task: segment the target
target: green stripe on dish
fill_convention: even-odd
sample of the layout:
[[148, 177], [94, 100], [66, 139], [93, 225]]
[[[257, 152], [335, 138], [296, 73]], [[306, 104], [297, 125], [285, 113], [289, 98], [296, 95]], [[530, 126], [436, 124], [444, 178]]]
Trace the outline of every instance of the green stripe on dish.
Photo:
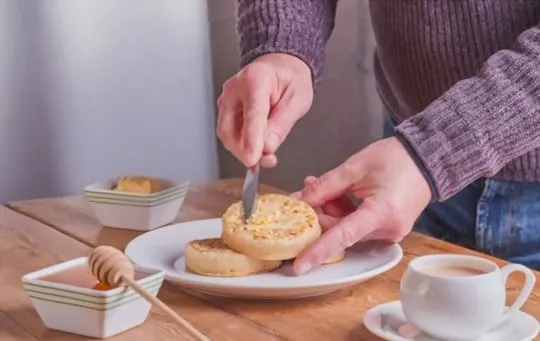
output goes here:
[[[28, 296], [33, 299], [43, 301], [60, 304], [71, 306], [84, 308], [92, 310], [105, 311], [113, 309], [140, 299], [145, 299], [139, 295], [135, 295], [128, 300], [124, 300], [117, 303], [103, 306], [103, 305], [95, 307], [95, 304], [82, 302], [77, 300], [64, 301], [53, 296], [48, 295], [28, 293]], [[157, 290], [152, 290], [146, 289], [153, 295], [157, 295]]]
[[136, 196], [130, 195], [125, 195], [119, 194], [115, 192], [109, 193], [111, 192], [94, 192], [85, 190], [86, 195], [92, 197], [99, 197], [112, 198], [120, 200], [141, 201], [148, 201], [157, 200], [163, 197], [168, 197], [174, 195], [178, 193], [187, 193], [189, 189], [189, 186], [183, 186], [174, 189], [165, 193], [161, 193], [161, 194], [157, 196], [143, 195]]
[[101, 198], [105, 199], [118, 200], [132, 202], [152, 202], [179, 195], [183, 194], [184, 195], [188, 193], [188, 187], [183, 189], [179, 189], [175, 191], [170, 192], [160, 196], [154, 197], [133, 197], [127, 196], [111, 195], [104, 193], [93, 193], [85, 192], [86, 196], [90, 198]]
[[140, 202], [142, 203], [159, 201], [168, 198], [176, 197], [188, 194], [188, 189], [179, 189], [178, 191], [174, 191], [158, 197], [150, 198], [139, 198], [125, 197], [103, 194], [99, 193], [95, 194], [90, 194], [86, 193], [86, 197], [91, 198], [111, 200], [115, 200], [131, 202]]
[[[95, 293], [91, 293], [81, 292], [74, 289], [69, 290], [69, 289], [58, 288], [50, 285], [44, 284], [45, 282], [38, 283], [23, 281], [23, 285], [25, 289], [46, 294], [48, 293], [45, 291], [53, 291], [54, 295], [58, 295], [63, 296], [59, 293], [65, 293], [79, 296], [83, 297], [94, 298], [101, 301], [105, 299], [106, 301], [110, 301], [118, 296], [123, 295], [128, 291], [126, 290], [121, 290], [116, 294], [108, 296], [104, 295], [105, 291], [96, 291]], [[164, 275], [160, 275], [156, 277], [152, 275], [138, 282], [142, 286], [146, 288], [160, 283], [164, 280]], [[68, 297], [67, 295], [62, 297]]]
[[[35, 298], [42, 298], [60, 300], [64, 302], [82, 304], [88, 304], [100, 307], [104, 307], [115, 306], [121, 305], [135, 297], [140, 295], [134, 291], [130, 289], [123, 292], [122, 296], [118, 297], [118, 295], [115, 300], [108, 300], [104, 301], [96, 300], [87, 300], [76, 297], [60, 295], [61, 294], [55, 294], [48, 292], [38, 291], [32, 290], [25, 288], [29, 296], [33, 296]], [[155, 284], [144, 288], [150, 292], [157, 292], [161, 284], [157, 283]]]
[[143, 193], [131, 192], [117, 191], [113, 189], [94, 189], [86, 188], [84, 192], [90, 192], [90, 193], [110, 195], [125, 197], [144, 198], [158, 197], [180, 189], [186, 189], [190, 186], [190, 182], [183, 182], [185, 183], [178, 184], [170, 187], [164, 190], [152, 193]]
[[100, 199], [88, 198], [89, 203], [105, 204], [112, 205], [116, 205], [132, 207], [153, 207], [168, 203], [177, 200], [183, 200], [184, 195], [179, 195], [181, 196], [165, 199], [160, 201], [150, 202], [141, 202], [127, 201], [107, 199]]
[[112, 190], [98, 190], [84, 189], [88, 196], [98, 196], [113, 197], [120, 198], [128, 200], [151, 200], [156, 199], [160, 197], [168, 195], [174, 192], [187, 191], [190, 185], [189, 183], [185, 183], [180, 185], [175, 186], [162, 191], [148, 194], [143, 193], [129, 192], [123, 192]]

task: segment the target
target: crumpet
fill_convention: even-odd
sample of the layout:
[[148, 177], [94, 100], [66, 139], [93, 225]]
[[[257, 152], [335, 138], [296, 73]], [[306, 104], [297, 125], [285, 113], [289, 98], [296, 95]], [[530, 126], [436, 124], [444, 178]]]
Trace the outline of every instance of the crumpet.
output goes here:
[[234, 277], [245, 276], [273, 270], [277, 268], [281, 265], [281, 261], [264, 261], [251, 258], [236, 252], [229, 248], [219, 238], [210, 238], [206, 239], [194, 240], [188, 243], [184, 252], [185, 262], [187, 270], [201, 275], [219, 277]]
[[265, 194], [258, 196], [254, 211], [248, 222], [244, 222], [242, 203], [237, 202], [230, 206], [222, 217], [223, 226], [222, 239], [225, 244], [236, 251], [256, 259], [267, 260], [287, 260], [295, 258], [305, 247], [311, 244], [321, 236], [321, 230], [316, 213], [313, 208], [304, 202], [285, 195], [277, 194]]

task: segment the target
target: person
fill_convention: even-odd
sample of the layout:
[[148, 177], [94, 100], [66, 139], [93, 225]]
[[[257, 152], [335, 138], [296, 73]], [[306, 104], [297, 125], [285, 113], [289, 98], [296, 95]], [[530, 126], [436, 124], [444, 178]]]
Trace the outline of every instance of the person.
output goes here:
[[[300, 275], [320, 265], [323, 260], [361, 240], [383, 240], [397, 242], [414, 230], [540, 270], [540, 2], [536, 0], [503, 1], [483, 0], [450, 0], [436, 1], [370, 0], [370, 12], [377, 46], [374, 58], [374, 70], [377, 88], [388, 118], [384, 137], [356, 153], [339, 166], [318, 177], [308, 176], [298, 196], [314, 207], [321, 208], [320, 221], [326, 230], [319, 240], [299, 256], [294, 263], [294, 271]], [[238, 0], [237, 13], [242, 70], [224, 83], [218, 102], [217, 134], [225, 147], [248, 168], [257, 165], [273, 168], [277, 163], [276, 152], [296, 122], [307, 113], [322, 79], [325, 45], [334, 28], [337, 0]], [[351, 195], [361, 200], [357, 207], [349, 199]]]

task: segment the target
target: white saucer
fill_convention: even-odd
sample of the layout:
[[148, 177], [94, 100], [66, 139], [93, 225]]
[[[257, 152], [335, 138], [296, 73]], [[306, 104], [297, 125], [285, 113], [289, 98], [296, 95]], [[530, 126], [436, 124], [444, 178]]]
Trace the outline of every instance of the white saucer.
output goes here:
[[291, 264], [285, 264], [277, 270], [272, 272], [244, 277], [232, 278], [210, 277], [198, 275], [185, 270], [183, 254], [185, 245], [190, 241], [194, 239], [217, 237], [221, 235], [221, 219], [208, 219], [172, 225], [148, 232], [134, 239], [127, 247], [125, 253], [134, 263], [142, 267], [164, 271], [168, 280], [199, 291], [214, 295], [241, 298], [268, 299], [279, 299], [309, 297], [323, 295], [361, 282], [387, 271], [396, 265], [402, 259], [403, 251], [399, 245], [375, 242], [356, 245], [349, 249], [344, 260], [338, 264], [325, 265], [302, 276], [292, 276]]
[[[438, 341], [422, 333], [408, 322], [403, 313], [400, 300], [391, 302], [379, 305], [369, 310], [364, 316], [364, 325], [371, 333], [388, 341]], [[534, 339], [538, 334], [540, 330], [539, 322], [531, 316], [521, 311], [518, 311], [505, 321], [491, 330], [475, 341], [529, 341]]]

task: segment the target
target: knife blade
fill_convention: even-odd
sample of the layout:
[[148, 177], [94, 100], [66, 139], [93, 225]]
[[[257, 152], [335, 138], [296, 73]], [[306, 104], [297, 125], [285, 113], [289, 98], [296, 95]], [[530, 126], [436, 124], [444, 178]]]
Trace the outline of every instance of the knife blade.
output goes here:
[[258, 192], [259, 182], [259, 166], [258, 164], [252, 168], [247, 168], [246, 174], [243, 185], [242, 198], [243, 212], [243, 217], [245, 222], [249, 221], [255, 206]]

